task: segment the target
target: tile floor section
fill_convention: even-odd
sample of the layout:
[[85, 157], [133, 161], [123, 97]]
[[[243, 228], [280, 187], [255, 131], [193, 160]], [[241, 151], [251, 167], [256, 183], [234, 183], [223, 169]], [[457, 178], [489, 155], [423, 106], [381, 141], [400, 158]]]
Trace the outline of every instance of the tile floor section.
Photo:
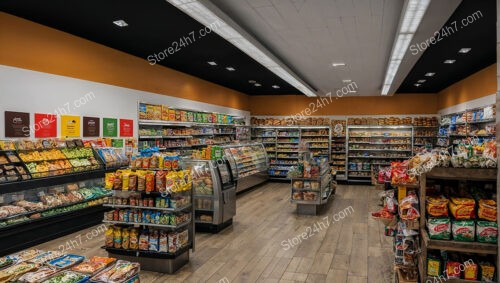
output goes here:
[[[378, 191], [370, 186], [354, 186], [340, 185], [335, 197], [319, 216], [304, 216], [295, 214], [295, 206], [289, 202], [289, 183], [271, 183], [271, 182], [238, 196], [237, 201], [237, 214], [232, 225], [218, 234], [196, 234], [196, 251], [190, 255], [190, 263], [182, 268], [174, 275], [144, 271], [140, 272], [141, 282], [271, 282], [304, 282], [353, 283], [362, 282], [385, 283], [393, 282], [393, 263], [392, 238], [384, 236], [384, 226], [370, 218], [369, 212], [378, 210]], [[106, 252], [100, 249], [104, 242], [104, 232], [96, 237], [86, 241], [70, 252], [87, 256], [100, 255], [105, 256]], [[78, 235], [85, 235], [92, 228], [66, 236], [38, 246], [41, 249], [57, 249], [62, 244]], [[336, 214], [345, 209], [345, 218], [341, 219], [342, 214]], [[299, 239], [304, 232], [307, 239]]]

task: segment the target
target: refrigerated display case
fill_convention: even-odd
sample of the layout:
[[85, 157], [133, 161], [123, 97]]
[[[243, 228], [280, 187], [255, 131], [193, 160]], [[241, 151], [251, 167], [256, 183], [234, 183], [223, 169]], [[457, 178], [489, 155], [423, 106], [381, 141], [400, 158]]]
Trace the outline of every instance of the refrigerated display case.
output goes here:
[[236, 192], [238, 193], [268, 180], [269, 176], [267, 172], [269, 165], [267, 154], [265, 149], [262, 143], [247, 143], [249, 144], [229, 145], [223, 147], [225, 155], [225, 159], [229, 162], [232, 173], [236, 180]]
[[224, 159], [218, 160], [194, 160], [185, 162], [191, 166], [192, 171], [194, 194], [195, 220], [196, 230], [201, 231], [218, 232], [232, 224], [232, 219], [236, 212], [236, 192], [235, 181], [228, 161]]

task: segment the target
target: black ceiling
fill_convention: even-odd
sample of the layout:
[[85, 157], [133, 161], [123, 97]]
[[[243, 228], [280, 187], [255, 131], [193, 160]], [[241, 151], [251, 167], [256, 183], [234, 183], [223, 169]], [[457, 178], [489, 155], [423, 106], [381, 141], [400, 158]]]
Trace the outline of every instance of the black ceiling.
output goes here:
[[[396, 93], [436, 93], [453, 84], [496, 62], [496, 0], [464, 0], [452, 15], [441, 30], [441, 40], [432, 44], [425, 51], [403, 82]], [[472, 48], [470, 52], [466, 54], [459, 54], [458, 51], [462, 48]], [[410, 47], [410, 51], [414, 54], [419, 51], [417, 46]], [[449, 59], [453, 59], [457, 61], [452, 64], [444, 64], [443, 62]], [[418, 87], [414, 85], [417, 81], [423, 79], [427, 80]], [[437, 73], [432, 77], [426, 77], [425, 73], [432, 72]], [[461, 24], [462, 19], [465, 19], [466, 27]], [[449, 31], [447, 37], [442, 30]], [[466, 22], [468, 15], [471, 23]], [[440, 36], [436, 36], [436, 40]]]
[[[202, 25], [164, 0], [150, 0], [146, 1], [130, 0], [48, 0], [44, 1], [36, 0], [1, 0], [0, 5], [0, 11], [15, 15], [110, 47], [145, 59], [144, 64], [150, 64], [146, 60], [148, 56], [161, 52], [169, 47], [178, 48], [177, 52], [168, 55], [160, 64], [174, 69], [251, 95], [264, 94], [300, 94], [299, 91], [213, 32], [200, 38], [199, 30], [205, 29]], [[180, 46], [179, 38], [191, 37], [194, 30], [195, 39], [191, 44], [186, 40], [184, 48]], [[111, 22], [120, 19], [125, 21], [130, 25], [121, 29]], [[253, 79], [263, 86], [257, 87], [249, 83]], [[218, 66], [210, 66], [207, 61], [216, 61]], [[233, 67], [237, 70], [232, 72], [225, 69], [229, 66]], [[279, 85], [280, 89], [274, 89], [272, 85]]]

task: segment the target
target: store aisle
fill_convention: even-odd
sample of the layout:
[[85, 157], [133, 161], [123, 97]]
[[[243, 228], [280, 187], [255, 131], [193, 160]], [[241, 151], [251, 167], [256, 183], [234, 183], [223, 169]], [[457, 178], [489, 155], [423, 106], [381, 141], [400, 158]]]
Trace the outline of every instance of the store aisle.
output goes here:
[[[384, 236], [383, 226], [369, 217], [369, 211], [379, 210], [377, 191], [367, 186], [339, 186], [336, 197], [328, 208], [319, 216], [300, 216], [295, 214], [295, 205], [289, 204], [289, 183], [268, 183], [259, 188], [239, 196], [237, 200], [237, 213], [232, 226], [218, 234], [196, 234], [196, 250], [191, 256], [191, 261], [174, 275], [168, 275], [145, 271], [141, 271], [141, 282], [310, 282], [372, 282], [377, 283], [392, 282], [392, 268], [393, 258], [391, 238]], [[42, 249], [56, 249], [64, 247], [66, 252], [71, 252], [88, 256], [106, 254], [100, 247], [104, 242], [104, 231], [95, 227], [37, 246]]]

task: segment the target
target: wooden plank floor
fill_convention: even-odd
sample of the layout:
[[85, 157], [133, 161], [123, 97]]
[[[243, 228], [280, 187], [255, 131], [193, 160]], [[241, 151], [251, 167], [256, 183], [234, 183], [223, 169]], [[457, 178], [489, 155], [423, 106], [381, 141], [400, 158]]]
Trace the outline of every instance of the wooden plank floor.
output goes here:
[[[289, 184], [281, 183], [269, 183], [237, 197], [237, 213], [232, 226], [217, 234], [196, 234], [196, 251], [191, 254], [190, 262], [173, 275], [144, 271], [140, 274], [142, 282], [315, 282], [369, 282], [378, 283], [393, 282], [392, 264], [393, 258], [391, 238], [384, 236], [383, 226], [369, 217], [369, 211], [379, 210], [377, 191], [368, 186], [339, 186], [336, 196], [319, 216], [303, 216], [295, 214], [295, 206], [289, 202]], [[100, 255], [105, 256], [106, 252], [100, 249], [104, 242], [104, 231], [88, 241], [86, 235], [92, 228], [51, 241], [38, 246], [41, 249], [57, 249], [71, 240], [82, 238], [82, 244], [78, 243], [74, 249], [67, 251], [87, 256]], [[347, 212], [345, 218], [335, 222], [332, 216], [352, 205], [351, 213]], [[299, 242], [291, 240], [295, 237], [299, 237], [303, 232], [312, 237]], [[282, 244], [290, 239], [295, 246], [287, 248]], [[317, 228], [314, 232], [315, 222]]]

